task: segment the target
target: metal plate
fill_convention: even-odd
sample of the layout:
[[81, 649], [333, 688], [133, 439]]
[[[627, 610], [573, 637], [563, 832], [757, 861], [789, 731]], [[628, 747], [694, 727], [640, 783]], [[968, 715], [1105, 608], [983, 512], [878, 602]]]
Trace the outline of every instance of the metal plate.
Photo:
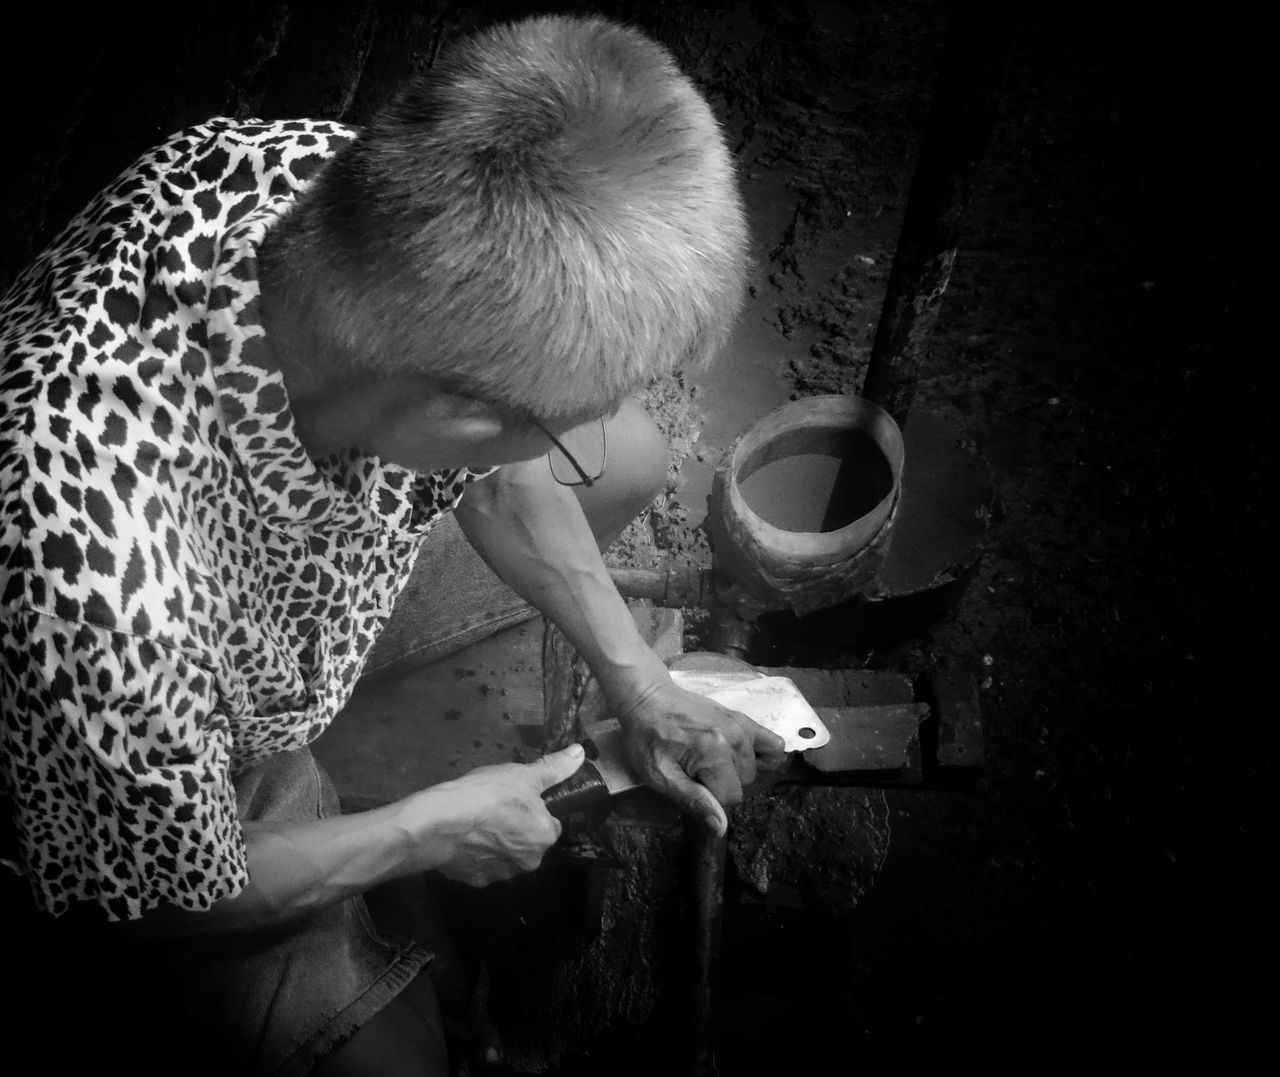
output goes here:
[[705, 696], [731, 709], [741, 712], [782, 738], [786, 752], [807, 750], [820, 747], [829, 742], [831, 734], [796, 686], [788, 677], [768, 676], [747, 671], [722, 672], [673, 670], [670, 675], [678, 686]]

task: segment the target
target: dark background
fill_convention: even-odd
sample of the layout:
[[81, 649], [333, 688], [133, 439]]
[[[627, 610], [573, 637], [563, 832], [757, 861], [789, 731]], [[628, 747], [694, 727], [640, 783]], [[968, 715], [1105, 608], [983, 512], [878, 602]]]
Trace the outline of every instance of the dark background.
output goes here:
[[[1275, 931], [1269, 867], [1276, 803], [1269, 667], [1275, 659], [1277, 586], [1271, 524], [1276, 498], [1264, 343], [1247, 332], [1275, 275], [1259, 269], [1271, 224], [1261, 180], [1274, 124], [1264, 110], [1261, 25], [1230, 6], [1191, 8], [1082, 2], [1027, 5], [1018, 15], [999, 121], [984, 163], [918, 401], [965, 430], [992, 466], [1000, 496], [988, 551], [960, 604], [934, 626], [895, 648], [862, 652], [827, 625], [764, 644], [791, 664], [878, 664], [915, 673], [947, 665], [980, 670], [988, 755], [987, 773], [968, 793], [892, 792], [893, 842], [879, 881], [852, 917], [837, 921], [796, 913], [767, 937], [738, 941], [728, 962], [734, 985], [757, 977], [791, 1000], [734, 1028], [722, 1051], [724, 1073], [840, 1072], [873, 1062], [956, 1061], [1004, 1070], [1076, 1062], [1233, 1060], [1267, 1029]], [[6, 31], [7, 146], [0, 198], [0, 285], [6, 282], [98, 188], [169, 131], [215, 114], [335, 117], [358, 123], [404, 74], [429, 62], [436, 43], [501, 17], [579, 5], [214, 0], [189, 7], [58, 2], [43, 3]], [[645, 27], [709, 82], [716, 104], [756, 119], [843, 86], [856, 88], [859, 138], [848, 146], [853, 230], [895, 237], [950, 11], [936, 0], [836, 3], [867, 49], [854, 68], [826, 64], [811, 2], [777, 4], [600, 3], [589, 8]], [[717, 72], [714, 35], [735, 6], [768, 29], [746, 64]], [[838, 347], [818, 352], [813, 368], [783, 372], [795, 394], [848, 384], [858, 369]]]

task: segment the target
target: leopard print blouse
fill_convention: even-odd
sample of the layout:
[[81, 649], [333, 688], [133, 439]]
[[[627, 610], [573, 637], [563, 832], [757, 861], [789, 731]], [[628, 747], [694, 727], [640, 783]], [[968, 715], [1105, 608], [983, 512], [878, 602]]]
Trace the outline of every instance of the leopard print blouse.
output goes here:
[[12, 805], [22, 864], [40, 906], [57, 916], [79, 901], [99, 903], [111, 919], [135, 918], [161, 903], [196, 911], [243, 889], [248, 879], [231, 775], [271, 755], [314, 741], [346, 701], [428, 530], [478, 474], [460, 468], [424, 476], [355, 451], [313, 462], [297, 439], [282, 378], [264, 359], [264, 330], [259, 321], [255, 250], [269, 226], [354, 132], [333, 122], [215, 120], [177, 134], [138, 161], [84, 209], [0, 299], [0, 788]]

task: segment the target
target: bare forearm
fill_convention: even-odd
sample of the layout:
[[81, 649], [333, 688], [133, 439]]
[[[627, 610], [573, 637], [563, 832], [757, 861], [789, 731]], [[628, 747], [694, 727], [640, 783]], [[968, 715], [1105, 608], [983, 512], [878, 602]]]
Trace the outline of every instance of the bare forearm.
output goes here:
[[245, 826], [250, 886], [215, 910], [213, 916], [244, 919], [254, 926], [288, 923], [392, 879], [439, 865], [431, 854], [433, 843], [416, 816], [412, 799], [365, 812], [296, 824], [250, 823]]
[[429, 789], [401, 801], [371, 811], [294, 823], [246, 822], [244, 827], [249, 883], [240, 893], [215, 903], [209, 911], [190, 912], [169, 908], [155, 910], [125, 929], [146, 940], [260, 931], [284, 926], [390, 879], [440, 867], [449, 857], [449, 828], [435, 824], [438, 795]]
[[595, 673], [612, 704], [625, 709], [652, 684], [667, 680], [665, 667], [645, 643], [611, 579], [581, 508], [570, 490], [546, 478], [546, 466], [509, 465], [471, 491], [457, 509], [458, 522], [471, 543], [504, 581], [559, 626]]
[[581, 764], [582, 750], [574, 746], [526, 764], [504, 764], [480, 767], [454, 780], [429, 787], [386, 807], [350, 815], [292, 823], [247, 822], [244, 827], [250, 883], [242, 892], [198, 913], [162, 908], [120, 928], [142, 942], [180, 937], [263, 931], [281, 927], [389, 880], [434, 869], [468, 885], [483, 886], [536, 868], [561, 831], [547, 809], [541, 792], [573, 774]]
[[745, 716], [675, 687], [663, 664], [644, 641], [609, 576], [577, 499], [570, 491], [547, 478], [547, 467], [511, 465], [477, 484], [456, 511], [467, 538], [505, 581], [542, 611], [562, 629], [596, 674], [616, 714], [627, 730], [630, 756], [650, 785], [666, 793], [720, 835], [728, 825], [722, 806], [741, 799], [741, 786], [755, 778], [755, 754], [780, 757], [781, 741]]

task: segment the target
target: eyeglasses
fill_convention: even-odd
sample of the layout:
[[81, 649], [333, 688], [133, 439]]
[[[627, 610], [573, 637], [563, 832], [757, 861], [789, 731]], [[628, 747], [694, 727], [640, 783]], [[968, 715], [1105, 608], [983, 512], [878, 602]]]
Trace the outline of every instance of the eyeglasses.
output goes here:
[[552, 475], [562, 485], [591, 487], [605, 472], [607, 449], [604, 422], [602, 418], [595, 422], [583, 424], [564, 433], [559, 439], [540, 423], [536, 424], [551, 442], [554, 449], [547, 454]]

